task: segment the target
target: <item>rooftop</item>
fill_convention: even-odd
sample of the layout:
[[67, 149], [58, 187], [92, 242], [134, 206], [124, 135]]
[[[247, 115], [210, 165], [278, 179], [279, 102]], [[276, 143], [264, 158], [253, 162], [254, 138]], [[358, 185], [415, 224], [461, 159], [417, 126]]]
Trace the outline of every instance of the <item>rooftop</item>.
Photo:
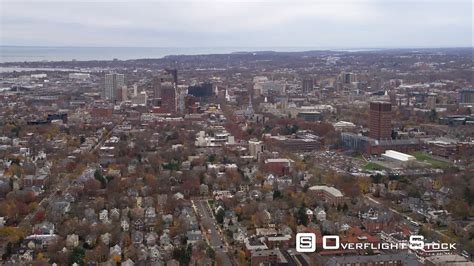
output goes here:
[[415, 157], [411, 155], [407, 154], [392, 150], [386, 150], [384, 154], [382, 154], [383, 157], [387, 157], [391, 159], [394, 159], [399, 161], [403, 161], [405, 162], [415, 160]]
[[319, 185], [321, 186], [313, 186], [308, 189], [315, 191], [320, 190], [326, 191], [326, 192], [331, 194], [336, 197], [343, 197], [343, 196], [342, 192], [337, 189], [336, 188], [323, 185]]

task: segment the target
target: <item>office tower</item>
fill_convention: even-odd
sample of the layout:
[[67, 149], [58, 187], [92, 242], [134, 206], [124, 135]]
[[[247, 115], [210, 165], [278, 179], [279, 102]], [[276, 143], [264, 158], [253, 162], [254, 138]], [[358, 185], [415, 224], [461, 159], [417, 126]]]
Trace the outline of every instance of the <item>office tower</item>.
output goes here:
[[313, 79], [303, 79], [302, 84], [303, 93], [311, 93], [309, 92], [313, 91], [314, 87], [314, 83]]
[[203, 83], [200, 85], [189, 86], [188, 89], [188, 94], [197, 97], [210, 97], [214, 95], [213, 87], [212, 83], [206, 82], [207, 83]]
[[121, 86], [123, 87], [117, 88], [116, 93], [116, 101], [121, 102], [126, 101], [128, 99], [127, 96], [128, 88], [125, 86]]
[[370, 130], [369, 135], [372, 139], [382, 140], [391, 139], [391, 134], [392, 130], [391, 125], [391, 115], [392, 117], [391, 104], [388, 102], [370, 102], [369, 125]]
[[172, 80], [174, 83], [176, 87], [178, 84], [178, 74], [177, 69], [165, 69], [165, 72], [169, 74], [170, 76], [171, 74]]
[[174, 113], [176, 112], [177, 104], [176, 93], [176, 89], [172, 82], [163, 82], [161, 85], [161, 106], [163, 110], [170, 113]]
[[177, 71], [176, 69], [166, 69], [162, 71], [159, 74], [153, 78], [153, 97], [156, 98], [161, 98], [161, 87], [164, 82], [171, 82], [176, 88], [178, 82]]
[[340, 81], [345, 84], [349, 84], [356, 81], [356, 79], [355, 74], [354, 74], [350, 72], [341, 72], [339, 76]]
[[184, 113], [185, 111], [185, 103], [186, 91], [186, 87], [184, 86], [178, 86], [176, 89], [176, 95], [177, 111], [181, 112], [179, 113]]
[[125, 85], [124, 82], [124, 74], [110, 73], [112, 74], [107, 74], [106, 73], [105, 78], [104, 97], [109, 100], [114, 102], [117, 98], [117, 93], [118, 89], [120, 89]]
[[161, 80], [160, 76], [155, 76], [153, 79], [152, 83], [153, 91], [153, 98], [160, 98], [161, 96]]
[[472, 88], [465, 88], [460, 91], [460, 103], [463, 104], [470, 104], [474, 103], [474, 89]]

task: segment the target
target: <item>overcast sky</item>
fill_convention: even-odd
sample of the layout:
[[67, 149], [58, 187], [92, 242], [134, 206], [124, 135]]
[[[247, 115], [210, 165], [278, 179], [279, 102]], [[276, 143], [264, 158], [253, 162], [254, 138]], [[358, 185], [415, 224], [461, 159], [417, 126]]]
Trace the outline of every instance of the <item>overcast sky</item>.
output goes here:
[[0, 0], [1, 26], [1, 45], [53, 46], [182, 47], [288, 47], [343, 48], [404, 47], [458, 47], [472, 46], [473, 38], [473, 8], [471, 0], [315, 0], [268, 0], [252, 1], [198, 0], [92, 1], [44, 1]]

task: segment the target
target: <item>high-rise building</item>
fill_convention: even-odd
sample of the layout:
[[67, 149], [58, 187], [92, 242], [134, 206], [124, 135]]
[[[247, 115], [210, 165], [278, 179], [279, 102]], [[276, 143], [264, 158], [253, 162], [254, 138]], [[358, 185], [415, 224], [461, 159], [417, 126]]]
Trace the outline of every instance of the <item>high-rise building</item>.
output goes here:
[[460, 103], [463, 104], [470, 104], [474, 103], [474, 89], [472, 88], [465, 88], [460, 91]]
[[370, 128], [369, 136], [374, 139], [381, 140], [391, 139], [392, 128], [391, 125], [391, 115], [392, 117], [391, 103], [387, 102], [370, 102], [369, 121], [369, 130]]
[[178, 80], [177, 74], [177, 70], [175, 69], [166, 69], [162, 71], [159, 74], [153, 78], [153, 97], [156, 98], [161, 98], [161, 88], [163, 83], [168, 82], [172, 83], [176, 88]]
[[112, 74], [106, 74], [105, 77], [104, 98], [114, 102], [117, 98], [117, 91], [122, 88], [125, 84], [124, 83], [124, 74], [110, 73]]
[[339, 80], [343, 83], [345, 84], [349, 84], [356, 81], [356, 75], [350, 72], [341, 72], [339, 76]]
[[160, 98], [161, 96], [161, 80], [160, 76], [156, 76], [154, 77], [153, 78], [152, 84], [153, 92], [153, 98]]
[[175, 85], [176, 87], [178, 84], [178, 73], [177, 69], [165, 69], [165, 72], [169, 74], [172, 78]]
[[177, 106], [176, 89], [172, 82], [163, 82], [161, 85], [161, 106], [164, 111], [171, 113], [175, 113], [177, 110]]
[[127, 100], [128, 99], [127, 96], [128, 88], [125, 86], [120, 87], [122, 88], [117, 88], [116, 93], [115, 101], [116, 100], [118, 102], [122, 102]]
[[188, 89], [188, 94], [197, 97], [212, 97], [214, 94], [213, 88], [213, 84], [208, 82], [206, 82], [199, 85], [189, 86]]
[[303, 93], [308, 93], [312, 91], [313, 91], [314, 87], [314, 80], [312, 79], [303, 79], [302, 84]]

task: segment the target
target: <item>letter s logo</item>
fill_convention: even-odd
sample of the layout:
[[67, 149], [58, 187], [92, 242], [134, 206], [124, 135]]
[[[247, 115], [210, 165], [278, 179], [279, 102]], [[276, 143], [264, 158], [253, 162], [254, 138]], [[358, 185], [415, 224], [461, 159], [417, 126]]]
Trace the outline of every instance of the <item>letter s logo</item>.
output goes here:
[[411, 235], [409, 239], [409, 248], [415, 250], [423, 249], [424, 247], [424, 236], [420, 235]]
[[316, 248], [316, 235], [313, 233], [298, 233], [296, 236], [296, 251], [299, 252], [315, 252]]

